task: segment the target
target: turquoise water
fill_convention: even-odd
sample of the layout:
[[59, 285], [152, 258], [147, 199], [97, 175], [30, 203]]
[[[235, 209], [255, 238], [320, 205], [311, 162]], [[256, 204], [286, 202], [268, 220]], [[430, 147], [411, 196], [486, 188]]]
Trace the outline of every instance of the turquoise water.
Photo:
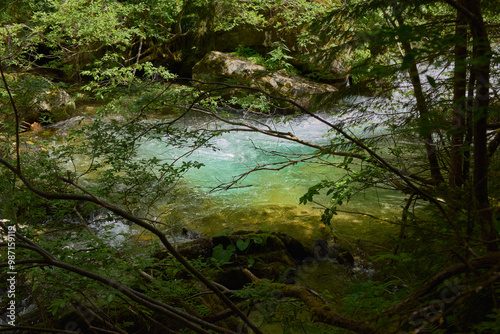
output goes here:
[[[299, 198], [313, 185], [322, 180], [337, 180], [344, 175], [344, 171], [324, 164], [312, 163], [299, 163], [280, 170], [267, 170], [250, 173], [228, 190], [220, 190], [224, 184], [258, 166], [287, 160], [272, 153], [274, 152], [291, 157], [313, 153], [314, 149], [300, 144], [256, 133], [244, 132], [229, 132], [213, 139], [216, 150], [212, 148], [202, 148], [192, 153], [186, 160], [195, 160], [203, 163], [204, 167], [189, 171], [180, 185], [183, 190], [175, 202], [158, 207], [158, 211], [163, 213], [163, 220], [177, 226], [185, 226], [200, 233], [211, 234], [230, 229], [266, 230], [286, 232], [302, 240], [313, 240], [326, 237], [332, 232], [320, 221], [321, 209], [317, 204], [299, 205]], [[343, 210], [364, 212], [387, 219], [393, 219], [399, 215], [403, 200], [400, 195], [387, 191], [368, 190], [353, 197], [347, 205], [341, 206]], [[261, 126], [292, 133], [297, 137], [310, 142], [324, 144], [331, 139], [324, 136], [329, 130], [328, 126], [310, 116], [299, 116], [284, 124], [271, 119], [259, 119]], [[348, 213], [340, 213], [331, 221], [334, 233], [355, 234], [377, 238], [394, 231], [394, 226], [361, 215]], [[173, 159], [183, 152], [167, 148], [159, 142], [144, 142], [140, 152], [145, 157], [153, 155], [161, 159]], [[192, 116], [184, 120], [184, 125], [190, 128], [208, 127], [213, 129], [228, 128], [223, 124], [210, 122], [208, 118], [199, 116]], [[343, 158], [329, 157], [328, 162], [340, 162]], [[337, 121], [334, 116], [322, 115], [330, 121]], [[319, 196], [320, 202], [327, 203], [328, 198]], [[360, 127], [351, 129], [356, 133], [362, 134]]]

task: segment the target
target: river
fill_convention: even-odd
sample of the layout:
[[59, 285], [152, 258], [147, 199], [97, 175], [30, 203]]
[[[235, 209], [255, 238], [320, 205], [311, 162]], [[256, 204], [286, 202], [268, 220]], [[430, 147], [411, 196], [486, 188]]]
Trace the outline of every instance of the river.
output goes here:
[[[360, 214], [340, 212], [332, 219], [331, 230], [321, 222], [321, 207], [315, 204], [299, 205], [299, 199], [307, 192], [308, 188], [323, 180], [335, 181], [340, 179], [346, 174], [343, 170], [317, 162], [303, 162], [278, 170], [264, 170], [251, 173], [228, 190], [217, 190], [217, 187], [258, 166], [281, 161], [287, 161], [287, 157], [300, 157], [313, 153], [314, 149], [298, 143], [257, 133], [232, 131], [214, 138], [212, 143], [218, 149], [208, 148], [198, 149], [185, 159], [195, 160], [204, 164], [202, 168], [189, 171], [181, 184], [185, 191], [174, 202], [158, 208], [158, 212], [166, 212], [164, 219], [173, 225], [185, 227], [196, 232], [208, 235], [230, 229], [239, 230], [259, 230], [282, 231], [305, 242], [327, 237], [334, 233], [348, 235], [374, 240], [383, 239], [386, 234], [395, 232], [394, 226]], [[398, 217], [404, 204], [401, 194], [386, 190], [369, 189], [359, 193], [338, 209], [370, 214], [385, 219], [394, 219]], [[330, 128], [311, 115], [299, 115], [285, 122], [279, 122], [272, 118], [259, 118], [259, 122], [277, 131], [293, 133], [297, 137], [316, 144], [326, 144], [334, 134], [328, 135]], [[140, 148], [142, 158], [155, 156], [161, 159], [175, 159], [181, 152], [167, 148], [160, 142], [147, 140]], [[210, 123], [206, 116], [188, 115], [183, 121], [184, 126], [191, 128], [209, 127], [228, 128], [222, 122]], [[319, 115], [332, 122], [338, 121], [337, 116], [326, 113]], [[358, 135], [363, 135], [363, 126], [355, 126], [350, 129]], [[342, 161], [344, 157], [327, 157], [327, 162], [334, 163]], [[325, 195], [317, 197], [320, 202], [329, 203]]]

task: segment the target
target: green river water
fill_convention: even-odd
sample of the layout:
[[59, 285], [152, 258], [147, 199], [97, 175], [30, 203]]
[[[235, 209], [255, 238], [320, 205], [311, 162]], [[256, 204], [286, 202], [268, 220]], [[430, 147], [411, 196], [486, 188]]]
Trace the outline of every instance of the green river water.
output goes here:
[[[218, 149], [202, 148], [193, 153], [188, 159], [202, 162], [204, 167], [188, 172], [181, 184], [183, 195], [177, 198], [175, 202], [158, 209], [162, 212], [166, 212], [164, 219], [174, 225], [184, 226], [191, 230], [208, 235], [230, 229], [239, 230], [264, 230], [284, 232], [306, 243], [331, 237], [331, 233], [347, 235], [355, 239], [381, 240], [388, 234], [396, 235], [398, 229], [392, 225], [363, 215], [339, 212], [332, 220], [331, 229], [322, 224], [320, 218], [322, 211], [318, 205], [312, 204], [305, 205], [299, 204], [299, 198], [306, 193], [309, 187], [323, 180], [338, 180], [345, 172], [336, 168], [313, 163], [300, 163], [278, 171], [259, 171], [249, 175], [232, 189], [219, 191], [211, 191], [220, 184], [226, 182], [258, 165], [278, 161], [283, 158], [272, 156], [267, 151], [302, 154], [312, 153], [313, 149], [293, 142], [269, 137], [261, 134], [244, 132], [230, 132], [215, 138], [213, 142]], [[387, 219], [393, 219], [399, 216], [404, 202], [400, 193], [377, 190], [367, 190], [358, 194], [339, 209], [364, 213]], [[299, 116], [284, 124], [270, 119], [264, 120], [268, 126], [284, 132], [290, 132], [302, 139], [316, 143], [323, 143], [329, 139], [325, 137], [329, 127], [310, 116]], [[140, 150], [143, 157], [174, 158], [179, 152], [167, 149], [159, 142], [151, 141], [144, 144]], [[192, 117], [185, 121], [190, 126], [199, 126], [207, 120], [202, 117]], [[319, 196], [318, 200], [323, 203], [328, 203], [328, 198]], [[334, 116], [322, 115], [332, 121]], [[332, 157], [331, 161], [342, 159]], [[353, 129], [361, 134], [360, 129]]]
[[[357, 194], [339, 208], [339, 213], [333, 217], [330, 228], [321, 222], [322, 208], [316, 204], [299, 205], [299, 199], [307, 192], [308, 188], [323, 180], [335, 181], [341, 178], [345, 172], [337, 168], [314, 163], [299, 163], [277, 171], [268, 170], [251, 173], [229, 190], [211, 191], [216, 187], [257, 166], [284, 159], [271, 155], [269, 151], [299, 154], [313, 153], [314, 149], [296, 143], [251, 132], [228, 132], [211, 140], [217, 149], [202, 147], [183, 160], [195, 160], [204, 164], [202, 168], [190, 170], [179, 183], [180, 191], [172, 203], [170, 199], [156, 206], [156, 213], [159, 220], [170, 225], [170, 230], [179, 230], [183, 227], [200, 234], [209, 235], [228, 230], [252, 230], [277, 231], [286, 233], [307, 244], [313, 243], [318, 239], [331, 240], [334, 236], [345, 236], [352, 240], [363, 240], [383, 244], [387, 236], [396, 237], [400, 227], [361, 214], [347, 213], [342, 211], [365, 213], [384, 219], [398, 219], [405, 201], [401, 193], [378, 189], [369, 189]], [[330, 128], [318, 120], [306, 115], [300, 115], [285, 123], [277, 122], [272, 119], [260, 118], [259, 122], [280, 131], [289, 132], [306, 141], [323, 144], [332, 139], [325, 136]], [[145, 141], [140, 149], [140, 156], [145, 158], [154, 156], [160, 159], [175, 159], [184, 152], [172, 148], [159, 141]], [[190, 115], [182, 120], [187, 128], [206, 126], [209, 120], [206, 116]], [[336, 122], [336, 115], [322, 114], [330, 122]], [[319, 203], [328, 204], [328, 198], [324, 196], [317, 196]], [[131, 233], [124, 224], [116, 233]], [[70, 121], [67, 126], [56, 131], [59, 135], [72, 126]], [[359, 135], [364, 135], [360, 126], [351, 130]], [[343, 157], [328, 157], [329, 162], [341, 161]], [[141, 231], [141, 238], [147, 239], [153, 237]], [[87, 168], [87, 161], [81, 161], [83, 171]], [[220, 127], [225, 125], [211, 123], [211, 127]]]

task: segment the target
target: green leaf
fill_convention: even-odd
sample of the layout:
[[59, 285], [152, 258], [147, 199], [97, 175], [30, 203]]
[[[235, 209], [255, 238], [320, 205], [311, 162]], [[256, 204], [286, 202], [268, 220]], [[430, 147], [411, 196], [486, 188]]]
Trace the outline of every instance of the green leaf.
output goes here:
[[113, 301], [115, 297], [115, 294], [110, 294], [106, 297], [108, 298], [106, 299], [108, 303]]
[[434, 78], [432, 77], [427, 75], [426, 77], [430, 85], [435, 88], [436, 86], [436, 82]]
[[241, 240], [237, 240], [236, 244], [237, 248], [241, 251], [243, 251], [247, 249], [251, 241], [251, 239]]
[[268, 236], [267, 234], [260, 234], [251, 238], [255, 243], [261, 245], [266, 244]]
[[218, 266], [231, 263], [229, 262], [230, 258], [234, 255], [236, 248], [234, 245], [229, 245], [225, 250], [223, 245], [219, 244], [220, 245], [215, 246], [212, 251], [212, 258], [214, 261]]

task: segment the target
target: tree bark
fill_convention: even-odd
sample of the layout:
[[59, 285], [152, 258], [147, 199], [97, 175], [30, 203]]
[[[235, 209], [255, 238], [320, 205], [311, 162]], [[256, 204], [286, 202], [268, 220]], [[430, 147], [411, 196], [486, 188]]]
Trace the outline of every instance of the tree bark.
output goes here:
[[481, 10], [480, 0], [468, 0], [463, 3], [469, 13], [468, 18], [472, 39], [474, 60], [471, 71], [476, 75], [476, 91], [473, 110], [473, 131], [474, 137], [473, 141], [474, 165], [473, 185], [475, 200], [476, 217], [488, 252], [499, 252], [498, 239], [498, 232], [494, 224], [488, 197], [488, 160], [487, 137], [487, 128], [489, 97], [489, 88], [491, 53], [491, 48]]
[[[444, 182], [444, 179], [441, 172], [437, 155], [437, 151], [432, 136], [432, 132], [429, 108], [424, 94], [417, 64], [415, 60], [410, 60], [408, 71], [413, 88], [416, 101], [416, 106], [419, 113], [420, 129], [423, 134], [423, 138], [425, 141], [425, 146], [427, 157], [429, 162], [431, 177], [434, 183], [437, 184]], [[403, 36], [399, 35], [400, 42], [404, 52], [404, 57], [411, 56], [413, 53], [412, 46], [408, 40]], [[395, 10], [397, 22], [399, 26], [403, 26], [404, 22], [400, 13]]]
[[[471, 146], [472, 142], [473, 133], [472, 132], [472, 113], [474, 97], [474, 93], [475, 73], [472, 71], [470, 71], [469, 81], [468, 79], [466, 110], [465, 121], [465, 135], [464, 146]], [[467, 149], [464, 153], [463, 162], [463, 175], [462, 180], [466, 181], [470, 178], [471, 162], [471, 149]]]
[[452, 119], [453, 123], [453, 131], [451, 137], [450, 164], [449, 183], [450, 187], [460, 187], [464, 184], [463, 173], [463, 155], [460, 151], [463, 149], [465, 128], [465, 118], [466, 108], [465, 104], [466, 90], [466, 71], [467, 45], [467, 30], [464, 26], [465, 15], [459, 10], [457, 10], [455, 31], [455, 35], [457, 39], [455, 46], [455, 61], [453, 83], [453, 115]]

